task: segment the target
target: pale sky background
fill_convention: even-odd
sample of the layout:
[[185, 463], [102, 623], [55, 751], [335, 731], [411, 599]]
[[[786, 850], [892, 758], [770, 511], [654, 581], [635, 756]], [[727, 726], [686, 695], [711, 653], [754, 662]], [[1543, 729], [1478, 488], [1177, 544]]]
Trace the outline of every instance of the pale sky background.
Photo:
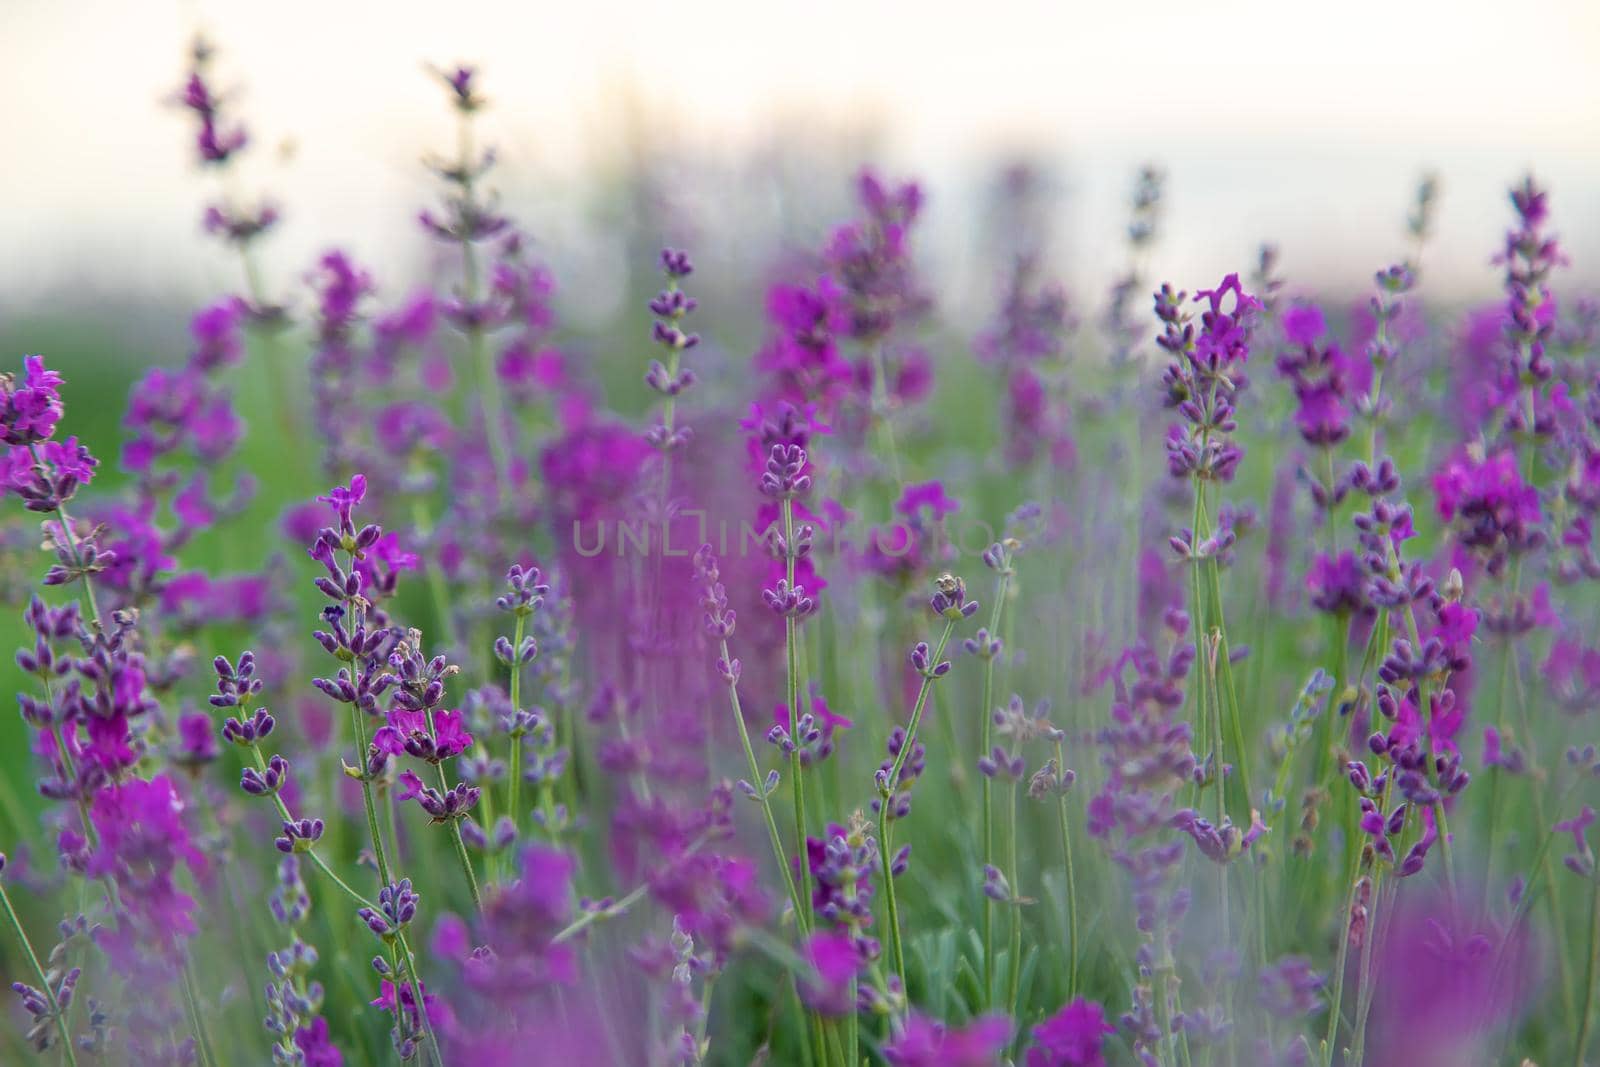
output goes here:
[[[975, 218], [995, 164], [1024, 150], [1052, 164], [1069, 196], [1061, 205], [1059, 261], [1097, 303], [1120, 242], [1131, 175], [1142, 160], [1158, 160], [1169, 173], [1169, 209], [1154, 272], [1189, 288], [1250, 265], [1260, 239], [1277, 240], [1291, 276], [1354, 293], [1403, 250], [1401, 226], [1418, 174], [1435, 168], [1444, 184], [1429, 282], [1460, 296], [1489, 295], [1498, 282], [1487, 262], [1510, 218], [1503, 189], [1530, 167], [1553, 188], [1555, 221], [1574, 258], [1573, 280], [1594, 283], [1600, 268], [1600, 0], [1339, 0], [1203, 0], [1079, 3], [697, 0], [641, 5], [613, 2], [504, 4], [349, 0], [173, 3], [156, 0], [0, 0], [0, 307], [56, 302], [85, 287], [139, 297], [193, 300], [235, 283], [233, 264], [197, 231], [200, 207], [215, 189], [190, 161], [188, 120], [165, 102], [180, 82], [188, 38], [201, 26], [221, 49], [219, 75], [256, 137], [244, 185], [271, 191], [287, 210], [270, 262], [287, 279], [335, 242], [382, 265], [415, 264], [425, 247], [410, 221], [434, 191], [420, 155], [452, 144], [453, 120], [423, 63], [477, 62], [493, 102], [483, 135], [501, 146], [508, 207], [539, 234], [585, 249], [594, 229], [571, 208], [597, 166], [614, 165], [641, 124], [669, 143], [730, 159], [788, 129], [877, 131], [873, 163], [924, 178], [931, 192], [927, 253], [958, 283], [979, 269]], [[601, 262], [585, 280], [601, 286], [616, 262]]]

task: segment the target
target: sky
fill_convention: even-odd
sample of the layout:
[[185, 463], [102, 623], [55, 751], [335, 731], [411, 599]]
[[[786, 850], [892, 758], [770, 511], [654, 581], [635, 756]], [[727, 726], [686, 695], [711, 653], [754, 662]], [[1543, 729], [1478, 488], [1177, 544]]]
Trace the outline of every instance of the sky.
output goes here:
[[1429, 281], [1466, 297], [1488, 296], [1497, 282], [1488, 260], [1509, 220], [1504, 188], [1530, 168], [1552, 188], [1555, 219], [1582, 282], [1600, 280], [1600, 10], [1596, 1], [1397, 0], [1062, 3], [695, 0], [646, 5], [327, 0], [165, 3], [155, 0], [0, 0], [0, 307], [66, 301], [86, 290], [186, 300], [234, 283], [232, 264], [198, 233], [199, 208], [217, 189], [190, 161], [186, 118], [170, 106], [193, 31], [201, 27], [221, 50], [219, 77], [258, 139], [241, 184], [282, 201], [288, 221], [270, 249], [272, 268], [290, 275], [336, 242], [375, 262], [416, 262], [415, 214], [433, 189], [420, 157], [453, 141], [452, 119], [424, 65], [478, 64], [493, 102], [482, 132], [500, 148], [509, 208], [581, 248], [594, 221], [572, 222], [598, 174], [617, 166], [640, 136], [705, 159], [733, 158], [795, 132], [840, 131], [839, 143], [869, 145], [873, 164], [921, 177], [929, 188], [929, 252], [957, 280], [980, 268], [974, 223], [981, 190], [1001, 161], [1023, 156], [1047, 163], [1063, 192], [1057, 254], [1068, 276], [1097, 286], [1116, 262], [1132, 174], [1143, 161], [1158, 161], [1170, 176], [1166, 231], [1152, 268], [1191, 289], [1231, 269], [1248, 268], [1261, 239], [1279, 242], [1289, 275], [1355, 293], [1404, 250], [1402, 221], [1419, 174], [1437, 170], [1443, 189]]

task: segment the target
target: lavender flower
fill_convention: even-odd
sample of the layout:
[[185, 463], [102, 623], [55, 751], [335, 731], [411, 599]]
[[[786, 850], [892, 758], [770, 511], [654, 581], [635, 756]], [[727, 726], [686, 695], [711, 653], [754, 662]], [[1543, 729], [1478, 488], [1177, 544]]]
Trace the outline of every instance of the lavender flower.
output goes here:
[[1032, 1030], [1034, 1045], [1028, 1052], [1026, 1067], [1105, 1067], [1102, 1047], [1105, 1036], [1116, 1032], [1107, 1020], [1100, 1004], [1078, 997]]

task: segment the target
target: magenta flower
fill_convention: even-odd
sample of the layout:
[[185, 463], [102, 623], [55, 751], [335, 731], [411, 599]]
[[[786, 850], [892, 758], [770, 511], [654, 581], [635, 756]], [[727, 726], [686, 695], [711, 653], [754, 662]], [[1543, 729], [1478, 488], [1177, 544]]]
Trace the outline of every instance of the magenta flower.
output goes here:
[[1339, 613], [1349, 614], [1360, 610], [1367, 604], [1364, 592], [1365, 574], [1355, 554], [1346, 550], [1334, 558], [1320, 552], [1313, 560], [1308, 570], [1305, 583], [1313, 604], [1318, 610], [1332, 614]]
[[905, 486], [896, 505], [896, 510], [907, 518], [916, 519], [926, 513], [936, 521], [960, 510], [960, 504], [945, 493], [942, 482], [935, 480]]
[[87, 448], [79, 443], [75, 435], [62, 442], [52, 441], [45, 442], [41, 448], [44, 458], [54, 469], [58, 477], [64, 475], [72, 477], [80, 487], [89, 484], [98, 461], [90, 454]]
[[1596, 812], [1592, 807], [1585, 805], [1577, 816], [1555, 823], [1551, 829], [1556, 833], [1571, 833], [1574, 843], [1574, 851], [1563, 858], [1567, 867], [1582, 876], [1593, 877], [1594, 858], [1586, 839], [1586, 829], [1596, 821]]
[[[536, 844], [521, 851], [519, 877], [486, 893], [483, 910], [473, 923], [470, 936], [464, 925], [454, 918], [438, 927], [436, 950], [462, 963], [464, 983], [479, 997], [463, 1002], [463, 1010], [488, 1009], [493, 1013], [488, 1020], [492, 1027], [502, 1027], [508, 1017], [503, 1013], [525, 1010], [532, 995], [575, 982], [577, 975], [577, 958], [572, 944], [553, 944], [553, 939], [569, 922], [575, 897], [572, 882], [574, 867], [572, 858], [562, 851]], [[492, 950], [466, 951], [469, 942]]]
[[1300, 405], [1295, 414], [1296, 424], [1303, 438], [1313, 444], [1332, 444], [1343, 440], [1349, 433], [1349, 411], [1344, 402], [1342, 388], [1333, 380], [1326, 379], [1297, 386]]
[[1500, 767], [1512, 773], [1521, 773], [1525, 768], [1525, 762], [1520, 749], [1506, 747], [1501, 731], [1493, 726], [1485, 726], [1483, 730], [1483, 748], [1482, 763], [1486, 766]]
[[[1201, 291], [1194, 299], [1206, 302], [1198, 334], [1185, 307], [1186, 294], [1165, 284], [1155, 295], [1155, 312], [1164, 329], [1157, 342], [1169, 359], [1161, 380], [1164, 406], [1175, 410], [1183, 421], [1170, 425], [1165, 442], [1169, 474], [1176, 479], [1203, 478], [1231, 481], [1243, 456], [1243, 448], [1231, 437], [1236, 428], [1236, 400], [1247, 383], [1243, 370], [1248, 357], [1250, 339], [1263, 306], [1243, 291], [1237, 275], [1229, 275], [1217, 289]], [[1233, 294], [1231, 310], [1223, 310], [1229, 293]]]
[[767, 318], [773, 328], [769, 340], [756, 357], [756, 367], [775, 378], [775, 397], [830, 413], [837, 411], [842, 401], [855, 390], [854, 367], [841, 355], [836, 338], [849, 330], [850, 318], [846, 295], [827, 275], [818, 278], [813, 286], [777, 285], [767, 292]]
[[402, 802], [422, 795], [426, 787], [420, 778], [415, 772], [408, 769], [400, 773], [399, 778], [401, 789], [396, 795], [396, 799]]
[[895, 1037], [883, 1047], [885, 1058], [895, 1067], [990, 1067], [997, 1063], [1011, 1032], [1011, 1021], [1003, 1015], [984, 1016], [961, 1028], [952, 1029], [940, 1022], [913, 1011]]
[[1581, 713], [1594, 705], [1596, 697], [1600, 697], [1600, 648], [1587, 647], [1571, 634], [1565, 634], [1557, 637], [1552, 643], [1549, 652], [1541, 666], [1541, 673], [1561, 706], [1572, 714]]
[[1553, 827], [1554, 831], [1560, 833], [1570, 833], [1574, 836], [1575, 848], [1582, 850], [1585, 846], [1585, 837], [1584, 832], [1588, 826], [1592, 825], [1597, 817], [1594, 809], [1586, 805], [1581, 810], [1579, 815], [1567, 820], [1556, 823]]
[[799, 751], [802, 764], [807, 766], [828, 758], [834, 751], [834, 735], [837, 730], [854, 726], [852, 720], [833, 712], [814, 681], [808, 688], [808, 696], [802, 704], [802, 712], [798, 720], [799, 736], [791, 738], [789, 732], [791, 721], [789, 707], [781, 701], [775, 705], [773, 715], [773, 728], [768, 734], [769, 741], [778, 745], [786, 754], [794, 750]]
[[88, 719], [85, 726], [89, 742], [83, 747], [83, 754], [109, 773], [133, 766], [138, 758], [138, 753], [132, 746], [132, 736], [127, 715], [119, 713], [107, 716], [95, 716]]
[[87, 870], [94, 877], [111, 877], [118, 885], [130, 927], [120, 932], [166, 950], [198, 931], [193, 915], [194, 900], [178, 888], [177, 877], [183, 867], [198, 876], [208, 872], [208, 862], [194, 845], [181, 815], [184, 807], [171, 780], [165, 774], [148, 781], [134, 779], [100, 790], [94, 797], [90, 812], [99, 841]]
[[1282, 326], [1286, 338], [1292, 343], [1299, 345], [1312, 345], [1326, 332], [1326, 323], [1322, 311], [1315, 304], [1295, 303], [1284, 312]]
[[214, 394], [205, 398], [190, 420], [187, 428], [194, 451], [203, 460], [217, 460], [228, 454], [235, 448], [243, 434], [243, 426], [228, 398], [220, 394]]
[[298, 1028], [294, 1033], [293, 1040], [295, 1048], [304, 1058], [304, 1067], [343, 1067], [342, 1055], [331, 1039], [326, 1019], [320, 1016], [313, 1019], [309, 1025]]
[[403, 1009], [409, 1024], [404, 1032], [415, 1033], [420, 1031], [421, 1014], [425, 1014], [430, 1023], [443, 1026], [446, 1010], [439, 998], [428, 993], [425, 983], [419, 983], [422, 990], [422, 1013], [418, 1011], [415, 994], [409, 982], [398, 987], [391, 981], [384, 979], [380, 983], [380, 996], [369, 1002], [370, 1006], [381, 1008], [392, 1015], [397, 1015]]
[[1102, 1005], [1079, 997], [1032, 1030], [1034, 1044], [1027, 1053], [1026, 1067], [1105, 1067], [1102, 1050], [1104, 1035], [1115, 1033], [1115, 1028], [1106, 1019]]
[[196, 478], [173, 498], [171, 506], [174, 515], [184, 526], [194, 530], [202, 530], [214, 524], [217, 518], [217, 513], [208, 496], [204, 478]]
[[239, 300], [229, 297], [199, 311], [190, 319], [190, 334], [195, 346], [190, 362], [192, 368], [203, 373], [238, 363], [243, 355], [243, 342], [240, 331], [245, 309]]
[[438, 711], [434, 717], [435, 736], [434, 741], [438, 756], [442, 759], [450, 758], [471, 748], [473, 741], [471, 734], [466, 731], [462, 714], [457, 710]]
[[860, 974], [865, 965], [860, 949], [850, 935], [840, 932], [815, 932], [805, 943], [803, 955], [813, 971], [801, 982], [801, 995], [808, 1007], [824, 1015], [837, 1016], [850, 1013], [855, 1007], [850, 998], [850, 982]]
[[325, 495], [316, 496], [317, 501], [328, 505], [340, 519], [342, 525], [349, 525], [351, 512], [360, 504], [365, 497], [367, 486], [367, 480], [364, 474], [356, 474], [351, 478], [348, 486], [335, 486]]
[[40, 355], [29, 355], [24, 358], [24, 377], [20, 383], [10, 376], [0, 377], [0, 440], [7, 444], [24, 446], [41, 442], [51, 437], [63, 412], [58, 386], [64, 382], [60, 375], [46, 368]]
[[1543, 517], [1537, 488], [1523, 483], [1514, 452], [1505, 450], [1480, 459], [1464, 451], [1454, 456], [1434, 475], [1433, 482], [1440, 517], [1452, 523], [1459, 542], [1483, 559], [1491, 576], [1503, 572], [1508, 558], [1544, 544]]
[[1278, 372], [1292, 383], [1299, 406], [1295, 416], [1297, 426], [1305, 442], [1320, 447], [1329, 447], [1345, 439], [1349, 433], [1350, 410], [1347, 404], [1352, 388], [1351, 363], [1336, 344], [1322, 340], [1326, 327], [1320, 310], [1310, 305], [1295, 305], [1284, 317], [1284, 332], [1294, 347], [1281, 353], [1276, 362]]
[[[1234, 273], [1226, 276], [1216, 290], [1198, 290], [1194, 300], [1208, 304], [1201, 314], [1201, 330], [1195, 341], [1195, 359], [1218, 368], [1243, 363], [1248, 359], [1250, 337], [1263, 306], [1257, 298], [1244, 292], [1238, 274]], [[1232, 296], [1232, 308], [1224, 310], [1230, 292]]]
[[1507, 450], [1483, 459], [1476, 459], [1464, 453], [1456, 455], [1433, 477], [1439, 515], [1446, 520], [1453, 520], [1458, 513], [1505, 510], [1509, 515], [1523, 521], [1536, 523], [1541, 518], [1536, 490], [1523, 484], [1514, 455]]
[[373, 292], [374, 286], [370, 275], [354, 265], [345, 253], [339, 250], [326, 252], [320, 260], [312, 282], [319, 295], [321, 320], [325, 331], [341, 329], [355, 319], [360, 302]]
[[1387, 938], [1379, 942], [1374, 978], [1378, 992], [1368, 1027], [1367, 1062], [1377, 1067], [1458, 1067], [1491, 1062], [1485, 1053], [1499, 1027], [1513, 1021], [1536, 996], [1538, 971], [1535, 951], [1524, 926], [1505, 934], [1476, 907], [1458, 906], [1439, 899], [1412, 899], [1399, 895]]
[[588, 520], [600, 517], [608, 507], [615, 506], [628, 498], [652, 453], [648, 445], [636, 432], [620, 424], [592, 421], [574, 427], [548, 444], [540, 456], [540, 468], [547, 489], [559, 515], [568, 520]]
[[210, 716], [201, 711], [180, 715], [178, 722], [178, 735], [174, 759], [179, 763], [191, 766], [199, 766], [216, 759], [220, 754], [217, 733]]

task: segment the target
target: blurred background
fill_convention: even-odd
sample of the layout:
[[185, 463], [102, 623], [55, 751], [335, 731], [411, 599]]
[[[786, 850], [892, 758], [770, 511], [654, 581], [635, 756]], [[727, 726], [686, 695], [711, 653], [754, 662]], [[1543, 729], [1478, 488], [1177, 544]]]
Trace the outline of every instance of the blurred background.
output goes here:
[[[284, 219], [257, 248], [267, 291], [303, 322], [311, 308], [304, 281], [323, 251], [339, 246], [376, 275], [379, 307], [393, 308], [427, 279], [456, 276], [455, 252], [422, 234], [417, 212], [437, 203], [440, 183], [423, 161], [455, 155], [456, 119], [434, 70], [476, 63], [491, 103], [477, 127], [500, 158], [488, 184], [556, 278], [559, 336], [614, 406], [627, 414], [643, 408], [644, 301], [655, 285], [653, 254], [666, 241], [694, 250], [707, 370], [742, 368], [759, 343], [765, 284], [851, 213], [851, 178], [862, 165], [922, 181], [929, 201], [916, 230], [917, 258], [937, 299], [935, 361], [969, 369], [973, 337], [993, 317], [1018, 231], [1065, 287], [1089, 355], [1114, 282], [1126, 269], [1130, 197], [1143, 164], [1166, 174], [1159, 227], [1142, 276], [1192, 290], [1254, 267], [1262, 242], [1275, 243], [1290, 292], [1316, 292], [1335, 306], [1364, 303], [1375, 270], [1415, 253], [1404, 227], [1421, 176], [1436, 174], [1440, 188], [1423, 270], [1425, 298], [1440, 312], [1492, 298], [1502, 283], [1490, 261], [1510, 221], [1506, 189], [1531, 169], [1551, 191], [1554, 224], [1573, 262], [1559, 284], [1580, 293], [1600, 281], [1600, 10], [1594, 0], [1535, 0], [1512, 9], [1488, 0], [1354, 0], [1334, 6], [1247, 0], [1127, 5], [818, 1], [801, 6], [698, 0], [665, 5], [429, 3], [418, 0], [253, 3], [2, 0], [0, 17], [0, 353], [43, 352], [66, 373], [75, 429], [99, 455], [116, 454], [128, 386], [145, 366], [182, 360], [192, 310], [245, 286], [234, 251], [201, 231], [203, 207], [219, 200], [277, 203]], [[217, 47], [212, 78], [253, 139], [223, 186], [195, 162], [192, 121], [175, 103], [197, 32]], [[1021, 170], [1033, 176], [1026, 212], [1003, 190]]]
[[[459, 271], [459, 253], [422, 234], [416, 215], [437, 202], [440, 184], [423, 161], [455, 155], [456, 118], [431, 68], [474, 64], [491, 103], [477, 127], [500, 160], [488, 183], [557, 281], [558, 340], [615, 411], [636, 416], [651, 400], [639, 381], [651, 351], [644, 301], [657, 284], [653, 255], [666, 242], [693, 250], [708, 407], [760, 344], [765, 283], [852, 213], [850, 179], [862, 165], [922, 182], [928, 198], [914, 241], [938, 309], [925, 338], [943, 382], [928, 434], [973, 465], [992, 457], [995, 443], [962, 414], [999, 379], [972, 359], [972, 340], [994, 316], [1018, 225], [1066, 288], [1087, 354], [1105, 344], [1094, 325], [1126, 265], [1130, 201], [1141, 166], [1164, 172], [1161, 222], [1142, 275], [1192, 291], [1254, 268], [1262, 242], [1275, 243], [1290, 293], [1316, 292], [1341, 309], [1366, 300], [1374, 272], [1414, 253], [1404, 225], [1421, 177], [1436, 174], [1440, 192], [1422, 271], [1424, 300], [1440, 316], [1497, 296], [1502, 272], [1490, 262], [1512, 220], [1506, 190], [1531, 169], [1550, 190], [1554, 226], [1572, 262], [1557, 291], [1594, 291], [1600, 272], [1600, 0], [1343, 0], [1226, 0], [1113, 4], [852, 0], [535, 4], [357, 0], [169, 1], [0, 0], [0, 368], [38, 351], [67, 376], [68, 427], [106, 460], [94, 490], [111, 493], [129, 385], [150, 365], [182, 362], [192, 311], [244, 286], [237, 253], [201, 231], [203, 207], [221, 198], [275, 201], [284, 219], [259, 248], [266, 288], [304, 327], [312, 304], [303, 281], [323, 251], [338, 246], [376, 275], [379, 307], [392, 310], [416, 287]], [[174, 104], [197, 32], [216, 45], [215, 82], [253, 138], [226, 190], [194, 162], [193, 121]], [[302, 485], [271, 434], [255, 434], [222, 477], [257, 475], [265, 486], [248, 518], [265, 529]], [[0, 602], [20, 601], [39, 572], [36, 526], [0, 540]], [[0, 812], [11, 827], [34, 821], [22, 745], [0, 751]], [[228, 570], [261, 564], [223, 534], [199, 538], [185, 563]], [[244, 418], [262, 419], [263, 372], [252, 362], [239, 394]], [[1034, 176], [1029, 212], [1003, 219], [1009, 175]], [[10, 607], [0, 612], [0, 650], [16, 645], [21, 626]], [[15, 667], [0, 656], [0, 696], [15, 689]]]
[[423, 64], [478, 63], [493, 105], [482, 126], [502, 156], [495, 182], [510, 213], [533, 233], [563, 284], [565, 320], [583, 327], [616, 313], [629, 271], [621, 236], [698, 238], [700, 259], [748, 272], [767, 232], [811, 239], [826, 220], [790, 216], [785, 188], [829, 189], [845, 204], [847, 175], [864, 162], [924, 180], [931, 198], [921, 252], [946, 300], [988, 307], [995, 283], [978, 269], [985, 197], [1003, 166], [1026, 160], [1052, 179], [1052, 258], [1086, 304], [1101, 300], [1108, 264], [1118, 261], [1132, 174], [1147, 160], [1167, 171], [1166, 223], [1151, 274], [1189, 288], [1251, 262], [1259, 241], [1276, 241], [1293, 283], [1356, 293], [1398, 252], [1401, 223], [1417, 176], [1434, 170], [1443, 187], [1429, 285], [1474, 299], [1499, 284], [1487, 262], [1506, 223], [1505, 186], [1530, 167], [1552, 188], [1555, 216], [1578, 279], [1595, 279], [1600, 239], [1600, 9], [1592, 0], [1536, 0], [1513, 7], [1490, 0], [1355, 0], [1331, 6], [1251, 0], [1122, 4], [817, 1], [801, 5], [698, 0], [666, 4], [438, 4], [420, 0], [128, 3], [118, 0], [6, 0], [0, 7], [0, 249], [0, 337], [17, 349], [16, 322], [63, 314], [115, 319], [119, 335], [145, 320], [181, 328], [179, 309], [235, 284], [235, 260], [199, 232], [199, 206], [216, 193], [191, 161], [189, 122], [170, 104], [197, 28], [219, 45], [219, 79], [255, 138], [246, 180], [281, 203], [287, 220], [265, 251], [272, 276], [290, 280], [334, 243], [385, 267], [383, 282], [396, 288], [430, 250], [411, 221], [435, 188], [419, 159], [453, 149], [453, 119]]

